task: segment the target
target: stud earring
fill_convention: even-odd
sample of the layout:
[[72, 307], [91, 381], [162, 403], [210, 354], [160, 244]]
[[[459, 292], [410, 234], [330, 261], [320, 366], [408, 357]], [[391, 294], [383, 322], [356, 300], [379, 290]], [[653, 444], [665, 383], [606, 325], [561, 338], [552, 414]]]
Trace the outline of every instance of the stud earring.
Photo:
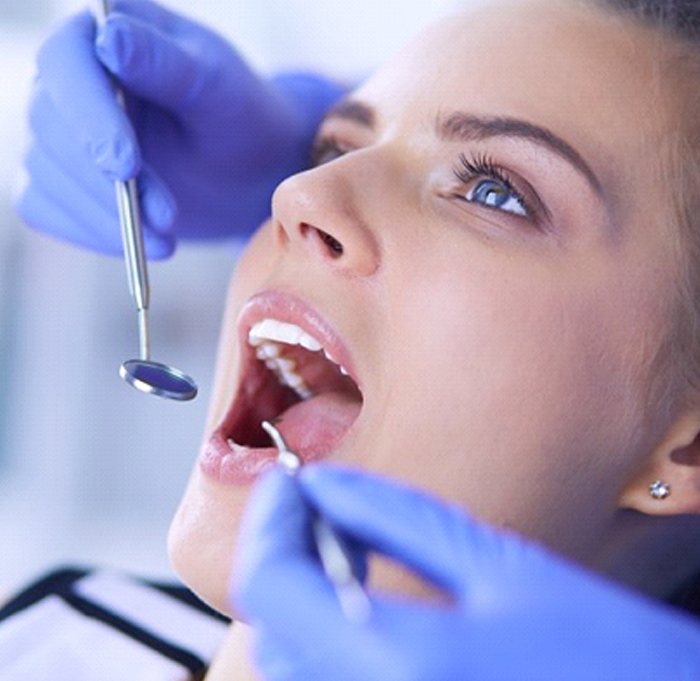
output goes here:
[[667, 498], [671, 493], [671, 485], [660, 480], [657, 480], [649, 485], [649, 492], [652, 497], [657, 500], [663, 500]]

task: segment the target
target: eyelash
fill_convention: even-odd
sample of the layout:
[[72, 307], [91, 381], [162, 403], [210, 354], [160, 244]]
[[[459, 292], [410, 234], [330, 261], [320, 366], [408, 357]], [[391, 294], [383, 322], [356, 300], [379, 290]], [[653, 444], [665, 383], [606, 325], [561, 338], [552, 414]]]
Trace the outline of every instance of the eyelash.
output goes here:
[[[501, 183], [506, 190], [521, 203], [527, 214], [526, 219], [533, 220], [536, 214], [531, 207], [530, 202], [516, 189], [507, 172], [504, 168], [498, 165], [486, 154], [470, 157], [462, 152], [459, 156], [459, 165], [454, 168], [454, 176], [465, 185], [472, 183], [476, 178], [488, 178]], [[310, 167], [315, 167], [331, 161], [352, 150], [345, 147], [333, 136], [326, 136], [318, 139], [313, 143], [310, 159]], [[499, 208], [489, 207], [482, 204], [474, 204], [494, 210], [500, 211]], [[330, 158], [324, 158], [327, 154], [331, 154]]]
[[[487, 178], [501, 183], [506, 190], [521, 203], [527, 214], [527, 219], [534, 219], [535, 213], [531, 207], [530, 203], [514, 185], [505, 169], [494, 162], [485, 154], [469, 158], [465, 153], [459, 155], [459, 165], [454, 168], [454, 174], [459, 181], [466, 185], [472, 183], [475, 178]], [[496, 207], [491, 210], [501, 210]], [[488, 208], [482, 204], [476, 204]]]

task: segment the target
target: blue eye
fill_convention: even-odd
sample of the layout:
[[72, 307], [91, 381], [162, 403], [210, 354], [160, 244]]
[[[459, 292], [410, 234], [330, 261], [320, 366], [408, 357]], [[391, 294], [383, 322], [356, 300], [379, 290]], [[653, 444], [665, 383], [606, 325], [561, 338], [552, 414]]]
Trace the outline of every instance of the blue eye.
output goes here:
[[508, 171], [496, 164], [484, 155], [471, 159], [464, 154], [459, 155], [459, 164], [454, 170], [455, 176], [465, 188], [459, 195], [464, 201], [521, 217], [534, 221], [537, 215], [537, 211], [533, 211], [529, 202], [518, 190], [510, 178]]
[[497, 209], [525, 217], [528, 217], [528, 212], [521, 199], [507, 186], [502, 181], [491, 179], [485, 179], [480, 181], [465, 195], [465, 199], [469, 202], [479, 204], [491, 208]]

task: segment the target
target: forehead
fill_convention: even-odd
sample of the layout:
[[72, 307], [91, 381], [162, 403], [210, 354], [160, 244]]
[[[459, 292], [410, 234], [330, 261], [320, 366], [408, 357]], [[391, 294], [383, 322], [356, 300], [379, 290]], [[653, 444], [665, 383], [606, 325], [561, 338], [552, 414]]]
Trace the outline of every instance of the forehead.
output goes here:
[[662, 101], [650, 32], [599, 9], [570, 0], [496, 0], [452, 15], [422, 33], [365, 84], [358, 95], [377, 107], [380, 120], [402, 121], [412, 124], [434, 118], [436, 113], [452, 110], [466, 110], [476, 114], [512, 116], [545, 126], [597, 157], [600, 164], [633, 159], [659, 140], [664, 130]]

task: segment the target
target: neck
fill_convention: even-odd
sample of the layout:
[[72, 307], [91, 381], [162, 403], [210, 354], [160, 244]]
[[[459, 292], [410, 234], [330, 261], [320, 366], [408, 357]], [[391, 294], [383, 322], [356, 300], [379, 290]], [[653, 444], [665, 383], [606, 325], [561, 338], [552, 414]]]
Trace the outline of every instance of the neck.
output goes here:
[[700, 573], [700, 516], [694, 515], [664, 516], [650, 516], [632, 511], [620, 511], [612, 529], [608, 534], [599, 552], [590, 566], [614, 580], [654, 598], [666, 599]]
[[260, 681], [260, 677], [255, 673], [252, 664], [251, 643], [252, 631], [251, 627], [236, 621], [230, 628], [226, 639], [214, 660], [206, 677], [205, 681]]

